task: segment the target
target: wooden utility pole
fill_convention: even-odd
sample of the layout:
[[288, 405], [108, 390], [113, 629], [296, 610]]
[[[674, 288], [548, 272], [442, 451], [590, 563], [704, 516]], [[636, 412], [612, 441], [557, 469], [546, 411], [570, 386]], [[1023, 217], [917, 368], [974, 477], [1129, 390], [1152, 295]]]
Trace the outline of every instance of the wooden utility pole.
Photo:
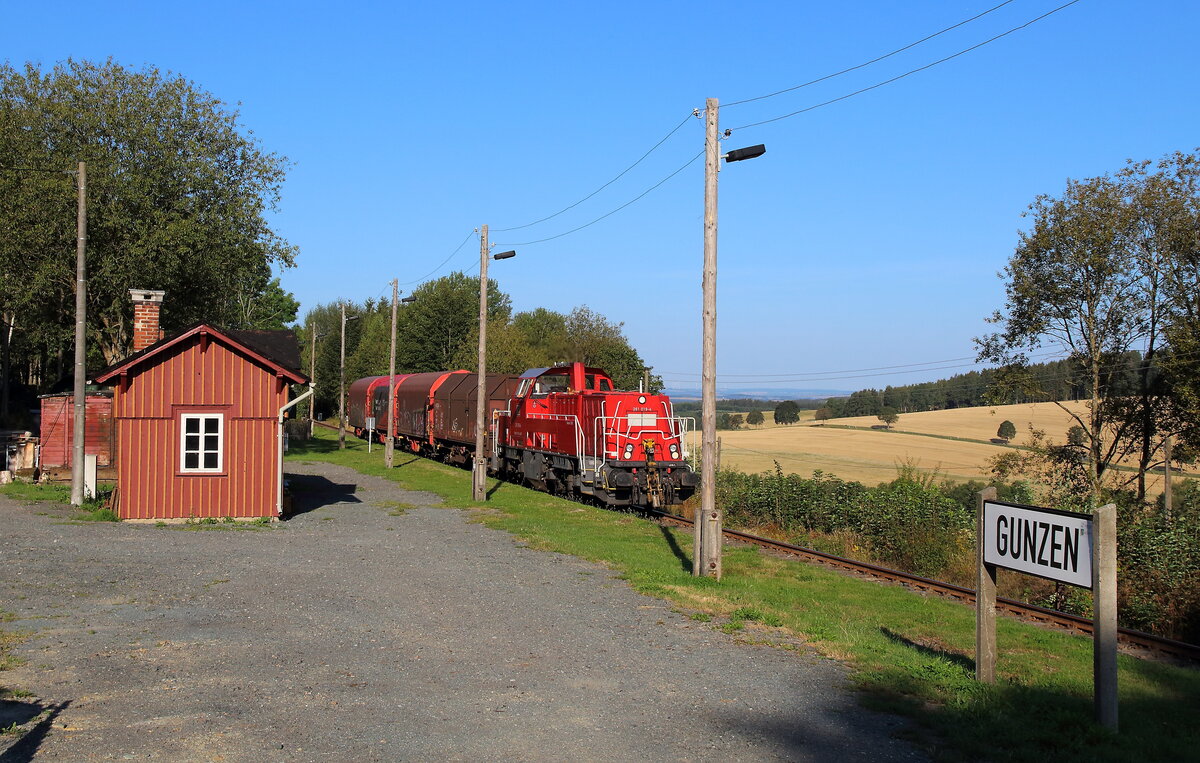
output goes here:
[[341, 333], [339, 375], [339, 449], [345, 449], [345, 352], [346, 316], [345, 303], [344, 300], [341, 304]]
[[393, 468], [394, 442], [395, 378], [396, 336], [398, 296], [398, 278], [392, 281], [391, 334], [389, 364], [388, 402], [387, 415], [388, 420], [387, 429], [387, 442], [385, 446], [385, 466], [389, 469]]
[[486, 458], [484, 453], [485, 441], [485, 410], [487, 406], [486, 387], [486, 351], [488, 268], [489, 251], [488, 238], [488, 225], [481, 225], [479, 336], [477, 374], [478, 380], [476, 408], [476, 437], [473, 470], [473, 501], [486, 501]]
[[710, 97], [706, 102], [706, 140], [704, 218], [703, 326], [702, 373], [702, 471], [701, 477], [702, 509], [695, 525], [699, 549], [694, 566], [694, 574], [712, 576], [719, 580], [722, 572], [722, 516], [715, 502], [716, 474], [716, 416], [715, 393], [716, 336], [717, 214], [717, 177], [720, 159], [718, 124], [718, 100]]
[[[310, 328], [311, 340], [310, 363], [310, 384], [315, 384], [315, 359], [317, 331], [315, 315], [313, 316]], [[315, 411], [315, 399], [309, 399], [309, 438], [311, 439], [314, 433]]]
[[77, 506], [82, 505], [84, 498], [85, 420], [86, 399], [85, 394], [86, 372], [86, 276], [85, 257], [87, 232], [86, 225], [86, 164], [79, 161], [77, 173], [77, 267], [74, 383], [73, 454], [71, 503]]

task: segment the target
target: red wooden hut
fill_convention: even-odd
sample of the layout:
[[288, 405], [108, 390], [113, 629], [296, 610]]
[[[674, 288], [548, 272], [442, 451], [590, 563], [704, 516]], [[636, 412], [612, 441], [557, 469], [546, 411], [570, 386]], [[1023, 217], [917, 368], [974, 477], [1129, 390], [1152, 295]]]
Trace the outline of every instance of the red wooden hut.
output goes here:
[[299, 400], [289, 402], [289, 384], [309, 381], [299, 369], [300, 359], [295, 337], [290, 331], [225, 331], [202, 323], [139, 350], [135, 332], [135, 353], [96, 376], [96, 382], [115, 385], [113, 409], [118, 441], [118, 515], [123, 519], [151, 519], [225, 517], [275, 517], [282, 513], [282, 424], [285, 410]]

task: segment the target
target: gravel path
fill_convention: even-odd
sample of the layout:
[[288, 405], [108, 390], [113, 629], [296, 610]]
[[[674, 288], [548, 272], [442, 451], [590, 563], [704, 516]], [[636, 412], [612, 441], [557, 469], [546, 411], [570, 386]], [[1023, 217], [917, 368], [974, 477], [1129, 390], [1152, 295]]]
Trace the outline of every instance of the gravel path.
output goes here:
[[[434, 507], [436, 496], [399, 490], [390, 482], [324, 463], [288, 464], [304, 494], [303, 513], [274, 528], [257, 530], [195, 530], [115, 523], [71, 524], [67, 507], [0, 500], [0, 606], [17, 616], [3, 627], [33, 634], [13, 651], [28, 662], [0, 675], [0, 684], [34, 691], [37, 699], [0, 704], [11, 719], [31, 705], [52, 715], [16, 744], [0, 736], [0, 761], [141, 759], [246, 761], [541, 760], [917, 760], [922, 755], [892, 736], [902, 723], [858, 707], [840, 666], [809, 654], [744, 644], [634, 592], [604, 568], [574, 558], [522, 548], [508, 535], [470, 522], [468, 512]], [[396, 515], [395, 501], [418, 506]]]

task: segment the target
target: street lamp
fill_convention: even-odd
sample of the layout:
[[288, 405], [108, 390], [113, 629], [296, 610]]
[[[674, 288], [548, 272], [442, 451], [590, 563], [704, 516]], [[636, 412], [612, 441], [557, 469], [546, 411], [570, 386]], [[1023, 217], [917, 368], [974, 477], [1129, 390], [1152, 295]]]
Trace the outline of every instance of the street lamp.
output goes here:
[[[719, 168], [718, 100], [710, 97], [706, 102], [706, 135], [703, 306], [701, 485], [702, 493], [701, 511], [696, 517], [694, 528], [693, 574], [697, 576], [709, 575], [719, 580], [722, 572], [722, 516], [715, 503], [716, 419], [715, 383], [716, 345], [717, 198], [717, 179]], [[759, 157], [765, 153], [765, 145], [758, 145], [730, 151], [723, 157], [728, 163]]]
[[[488, 234], [488, 227], [484, 224], [481, 228], [480, 300], [478, 361], [477, 372], [478, 380], [477, 393], [476, 438], [472, 480], [474, 501], [487, 501], [486, 489], [487, 461], [484, 453], [485, 443], [485, 410], [487, 406], [486, 375], [486, 336], [488, 279], [487, 272], [489, 255]], [[502, 260], [514, 257], [517, 253], [511, 250], [492, 255], [491, 259]]]
[[344, 301], [341, 305], [341, 339], [339, 373], [339, 450], [345, 449], [345, 334], [347, 321], [357, 320], [359, 316], [346, 317], [346, 307]]

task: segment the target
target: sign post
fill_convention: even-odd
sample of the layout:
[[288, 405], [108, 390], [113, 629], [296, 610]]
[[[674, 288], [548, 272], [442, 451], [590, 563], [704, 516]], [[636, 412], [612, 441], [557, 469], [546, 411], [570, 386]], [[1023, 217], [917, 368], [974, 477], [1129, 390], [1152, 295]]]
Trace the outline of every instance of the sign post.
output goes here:
[[1096, 720], [1107, 728], [1117, 732], [1116, 507], [1110, 504], [1098, 509], [1091, 515], [998, 502], [994, 487], [978, 493], [977, 537], [978, 541], [978, 565], [976, 659], [977, 681], [994, 683], [996, 657], [995, 620], [996, 570], [1001, 567], [1092, 590], [1094, 606], [1094, 688]]
[[368, 452], [372, 453], [372, 443], [375, 433], [376, 417], [366, 417], [365, 424], [365, 428], [367, 433], [368, 447]]
[[[977, 543], [978, 567], [976, 598], [977, 621], [976, 628], [976, 664], [977, 680], [984, 683], [994, 683], [996, 658], [995, 609], [997, 574], [997, 565], [987, 563], [984, 558], [985, 543]], [[990, 487], [978, 493], [977, 538], [985, 538], [984, 517], [984, 502], [995, 501], [997, 494], [995, 487]]]

